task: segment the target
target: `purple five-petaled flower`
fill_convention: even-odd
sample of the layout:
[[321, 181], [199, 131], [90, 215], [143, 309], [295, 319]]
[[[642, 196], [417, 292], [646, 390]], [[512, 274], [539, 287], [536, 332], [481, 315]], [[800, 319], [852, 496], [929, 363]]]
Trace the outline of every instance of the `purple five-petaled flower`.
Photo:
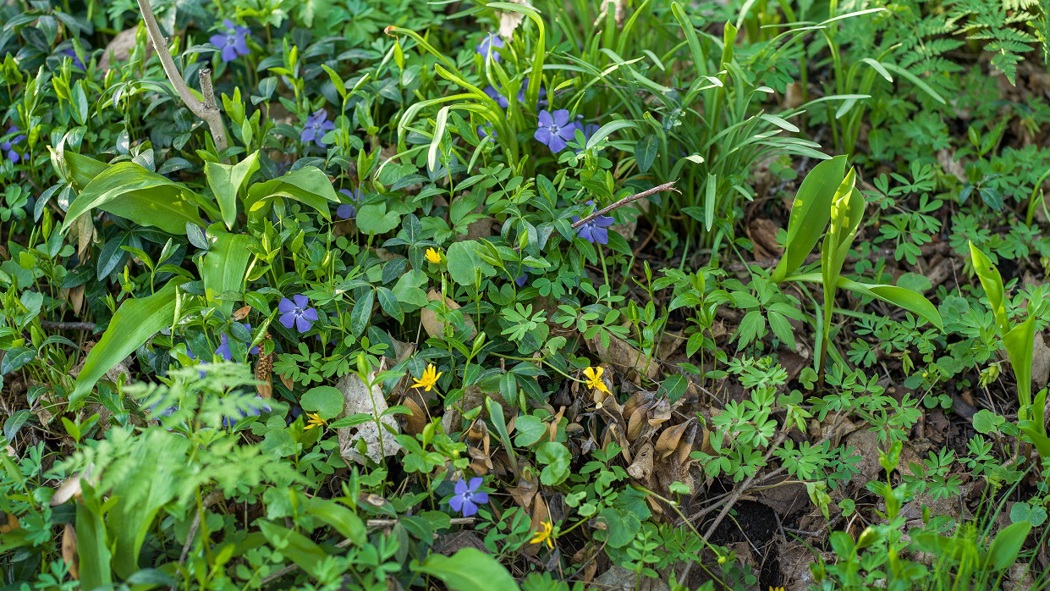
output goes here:
[[469, 485], [463, 478], [456, 483], [453, 497], [449, 500], [449, 504], [452, 509], [460, 513], [465, 517], [469, 517], [478, 513], [478, 505], [483, 504], [488, 502], [488, 494], [478, 490], [483, 482], [481, 477], [470, 478]]
[[534, 135], [535, 139], [549, 147], [556, 154], [566, 147], [568, 141], [573, 139], [576, 125], [570, 122], [570, 116], [569, 111], [564, 109], [556, 110], [553, 114], [545, 109], [539, 112], [539, 126]]
[[520, 275], [515, 279], [515, 283], [519, 288], [524, 287], [527, 282], [529, 277], [527, 272], [522, 271]]
[[73, 67], [82, 71], [86, 69], [84, 63], [78, 56], [76, 52], [73, 48], [67, 48], [60, 53], [71, 58]]
[[327, 132], [335, 129], [335, 124], [327, 119], [327, 113], [322, 109], [315, 112], [308, 117], [300, 136], [301, 141], [305, 143], [313, 142], [319, 147], [324, 148], [326, 145], [322, 138]]
[[492, 99], [498, 103], [501, 108], [505, 109], [509, 106], [509, 101], [506, 96], [499, 93], [493, 86], [489, 85], [484, 89], [484, 93]]
[[499, 62], [501, 58], [496, 49], [503, 48], [505, 44], [502, 38], [495, 34], [489, 33], [481, 43], [476, 46], [476, 52], [482, 55], [486, 60], [491, 59], [494, 61]]
[[309, 299], [304, 295], [300, 294], [293, 296], [293, 301], [283, 297], [279, 304], [278, 308], [281, 315], [279, 320], [284, 327], [291, 330], [294, 326], [300, 334], [306, 333], [318, 319], [317, 311], [313, 308], [309, 306]]
[[[578, 236], [592, 243], [604, 245], [608, 243], [608, 232], [607, 228], [611, 226], [615, 220], [609, 216], [600, 215], [576, 228]], [[577, 222], [580, 218], [577, 216], [572, 216], [573, 223]], [[593, 205], [593, 201], [588, 201], [586, 204]]]
[[[530, 82], [530, 78], [527, 76], [523, 78], [517, 98], [519, 104], [525, 104], [525, 93], [529, 86]], [[547, 93], [545, 88], [541, 86], [538, 95], [538, 106], [543, 107], [547, 105], [546, 97]]]
[[11, 126], [8, 130], [8, 135], [19, 134], [0, 143], [0, 152], [4, 153], [7, 159], [14, 163], [18, 163], [22, 157], [15, 148], [26, 139], [25, 135], [19, 133], [20, 129], [16, 126]]
[[218, 48], [221, 52], [221, 57], [224, 62], [230, 62], [235, 60], [239, 56], [249, 55], [250, 51], [247, 44], [247, 37], [250, 32], [249, 28], [241, 26], [236, 26], [230, 19], [224, 19], [223, 24], [225, 30], [210, 37], [210, 42]]
[[[232, 361], [233, 356], [229, 346], [229, 337], [224, 332], [219, 339], [221, 339], [220, 346], [215, 350], [215, 354], [221, 357], [227, 362]], [[259, 351], [258, 346], [254, 346], [249, 352], [250, 354], [257, 355]], [[241, 326], [245, 327], [247, 331], [251, 331], [251, 324], [242, 324]]]
[[361, 197], [361, 189], [356, 189], [352, 191], [346, 189], [341, 189], [339, 192], [350, 199], [350, 203], [343, 203], [338, 206], [336, 210], [336, 216], [340, 219], [344, 220], [354, 218], [357, 210], [357, 205], [360, 201]]

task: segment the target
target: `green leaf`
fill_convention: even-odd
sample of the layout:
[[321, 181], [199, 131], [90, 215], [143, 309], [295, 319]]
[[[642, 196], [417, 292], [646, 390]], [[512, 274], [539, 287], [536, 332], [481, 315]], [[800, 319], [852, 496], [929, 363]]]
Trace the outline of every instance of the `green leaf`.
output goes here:
[[331, 221], [328, 202], [338, 202], [338, 198], [327, 175], [316, 167], [308, 166], [267, 182], [252, 185], [244, 202], [246, 210], [250, 216], [258, 217], [264, 215], [275, 198], [285, 198], [300, 202], [318, 211], [325, 220]]
[[479, 277], [488, 277], [496, 274], [495, 268], [481, 258], [482, 245], [478, 241], [469, 240], [454, 243], [449, 248], [446, 256], [449, 273], [453, 281], [461, 286], [474, 285]]
[[539, 464], [546, 465], [541, 472], [541, 483], [548, 486], [557, 486], [566, 480], [570, 473], [571, 453], [563, 444], [556, 442], [548, 442], [539, 446], [536, 451], [536, 459]]
[[613, 133], [622, 129], [634, 127], [636, 126], [635, 122], [626, 120], [615, 120], [603, 125], [593, 133], [586, 143], [585, 148], [588, 149], [594, 148], [597, 144], [609, 136]]
[[1033, 525], [1027, 521], [1012, 524], [1002, 529], [996, 536], [989, 547], [985, 565], [995, 571], [1004, 570], [1014, 564], [1023, 545]]
[[256, 521], [262, 533], [272, 547], [293, 562], [309, 575], [316, 572], [322, 562], [326, 559], [327, 555], [321, 547], [303, 535], [299, 533], [261, 519]]
[[350, 319], [352, 332], [356, 336], [363, 334], [371, 320], [375, 296], [375, 291], [369, 290], [356, 302], [351, 311]]
[[110, 588], [112, 584], [111, 562], [112, 556], [107, 538], [107, 530], [103, 511], [96, 499], [97, 494], [88, 484], [82, 484], [85, 501], [76, 504], [77, 551], [80, 567], [80, 584], [83, 589]]
[[784, 253], [771, 277], [777, 283], [783, 282], [785, 278], [799, 268], [823, 234], [830, 217], [831, 202], [845, 175], [846, 156], [839, 156], [817, 164], [806, 177], [797, 192], [791, 210]]
[[1004, 283], [998, 270], [987, 255], [986, 255], [970, 241], [969, 245], [973, 267], [988, 298], [994, 316], [1001, 335], [1005, 335], [1009, 330], [1009, 321], [1006, 308]]
[[110, 167], [94, 177], [74, 200], [67, 212], [62, 228], [63, 233], [81, 216], [97, 208], [141, 225], [154, 226], [170, 234], [185, 235], [187, 222], [204, 226], [198, 208], [189, 201], [189, 191], [180, 185], [133, 162], [121, 162]]
[[706, 188], [704, 200], [704, 223], [706, 231], [711, 231], [715, 220], [717, 196], [717, 175], [709, 173], [707, 177]]
[[331, 500], [314, 497], [306, 504], [305, 513], [318, 519], [332, 527], [348, 540], [357, 546], [362, 546], [368, 543], [367, 530], [363, 521], [350, 509]]
[[388, 233], [401, 224], [401, 217], [399, 213], [395, 211], [388, 211], [386, 203], [364, 205], [357, 211], [355, 222], [359, 230], [366, 234], [378, 235]]
[[237, 217], [237, 200], [238, 194], [242, 193], [252, 174], [260, 168], [258, 152], [254, 152], [236, 165], [230, 165], [214, 162], [205, 162], [205, 174], [209, 185], [217, 201], [224, 222], [228, 229], [232, 229]]
[[396, 296], [390, 288], [382, 287], [377, 287], [377, 294], [380, 306], [386, 314], [400, 323], [404, 321], [404, 313]]
[[1025, 321], [1015, 326], [1003, 336], [1003, 342], [1016, 379], [1018, 394], [1018, 399], [1021, 406], [1018, 411], [1019, 419], [1031, 418], [1032, 409], [1031, 391], [1033, 358], [1034, 350], [1035, 317], [1030, 315]]
[[1005, 422], [1004, 418], [986, 409], [982, 409], [973, 415], [972, 421], [974, 429], [979, 433], [988, 434], [999, 431], [999, 426]]
[[302, 395], [300, 403], [303, 409], [308, 412], [315, 412], [319, 414], [321, 418], [327, 420], [336, 417], [343, 412], [345, 398], [341, 391], [334, 387], [328, 386], [318, 386], [312, 388]]
[[75, 405], [87, 397], [95, 383], [111, 369], [126, 358], [151, 337], [162, 329], [175, 323], [177, 280], [172, 280], [163, 288], [151, 296], [127, 300], [118, 308], [102, 338], [89, 353], [82, 369], [76, 380], [74, 391], [70, 394], [70, 406]]
[[[201, 275], [205, 288], [206, 296], [210, 302], [228, 292], [241, 292], [243, 286], [248, 263], [253, 255], [249, 247], [257, 242], [252, 236], [230, 234], [220, 229], [217, 223], [209, 229], [210, 246], [202, 261]], [[235, 302], [231, 300], [222, 300], [217, 303], [226, 316], [231, 316]]]
[[72, 182], [80, 191], [89, 184], [91, 180], [112, 166], [86, 156], [70, 152], [65, 152], [64, 155], [65, 162], [70, 172]]
[[939, 329], [943, 331], [943, 322], [937, 309], [929, 300], [919, 293], [897, 286], [878, 284], [866, 284], [850, 280], [841, 276], [838, 281], [838, 287], [873, 297], [900, 307], [928, 321]]
[[546, 425], [540, 418], [530, 415], [519, 415], [515, 421], [515, 432], [514, 445], [522, 447], [527, 447], [532, 445], [539, 441], [548, 430]]
[[649, 134], [638, 141], [635, 147], [635, 156], [639, 171], [646, 174], [657, 158], [659, 146], [659, 138], [654, 134]]
[[417, 572], [433, 576], [443, 581], [450, 591], [490, 591], [495, 589], [513, 591], [520, 589], [513, 577], [501, 564], [492, 557], [473, 547], [467, 547], [461, 549], [450, 557], [434, 553], [427, 557], [420, 565], [412, 568]]

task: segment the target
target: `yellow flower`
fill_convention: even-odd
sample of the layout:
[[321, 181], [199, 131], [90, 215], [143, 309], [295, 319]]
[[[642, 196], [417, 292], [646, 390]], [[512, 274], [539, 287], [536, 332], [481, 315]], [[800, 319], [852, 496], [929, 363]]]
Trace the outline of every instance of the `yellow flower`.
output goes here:
[[316, 413], [307, 413], [308, 420], [305, 429], [308, 430], [312, 429], [316, 427], [321, 427], [327, 425], [327, 421], [323, 419]]
[[770, 586], [769, 589], [769, 591], [785, 591], [785, 587], [781, 586], [777, 587]]
[[555, 548], [552, 536], [553, 527], [551, 523], [547, 521], [541, 522], [541, 530], [534, 532], [532, 539], [530, 540], [530, 544], [546, 543], [546, 545], [551, 549]]
[[421, 378], [415, 380], [415, 382], [412, 387], [415, 388], [424, 388], [425, 391], [429, 392], [436, 384], [443, 372], [437, 372], [436, 367], [432, 364], [428, 364], [427, 368], [425, 369]]
[[425, 257], [430, 263], [437, 264], [441, 263], [443, 259], [441, 252], [433, 248], [428, 248], [425, 253]]
[[610, 394], [609, 390], [602, 379], [604, 368], [600, 366], [596, 368], [590, 367], [584, 368], [584, 374], [587, 379], [587, 386], [592, 389], [596, 390], [603, 393]]

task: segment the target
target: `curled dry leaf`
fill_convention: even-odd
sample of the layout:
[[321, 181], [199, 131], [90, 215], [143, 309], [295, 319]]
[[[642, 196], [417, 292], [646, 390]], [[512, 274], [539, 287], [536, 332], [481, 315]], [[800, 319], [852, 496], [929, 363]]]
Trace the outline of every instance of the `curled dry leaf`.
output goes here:
[[656, 455], [658, 459], [663, 460], [667, 458], [678, 449], [679, 444], [685, 434], [695, 421], [694, 419], [690, 419], [680, 424], [670, 427], [664, 430], [660, 435], [655, 446]]
[[79, 579], [79, 566], [76, 531], [73, 525], [66, 523], [61, 542], [61, 552], [63, 560], [68, 567], [70, 576], [75, 579]]
[[653, 458], [654, 452], [654, 448], [651, 443], [645, 442], [635, 456], [635, 460], [627, 469], [629, 475], [636, 480], [646, 482], [652, 474], [654, 462]]
[[61, 505], [74, 498], [80, 499], [82, 494], [81, 479], [91, 479], [93, 465], [89, 465], [83, 473], [71, 476], [56, 490], [50, 501], [50, 505], [53, 507]]
[[[395, 455], [402, 447], [394, 438], [400, 429], [394, 416], [385, 413], [389, 407], [379, 383], [375, 383], [370, 387], [356, 374], [350, 374], [340, 379], [335, 387], [343, 393], [345, 402], [342, 416], [347, 417], [359, 414], [371, 415], [371, 420], [352, 427], [341, 428], [337, 430], [341, 454], [344, 460], [365, 464], [365, 457], [379, 464], [383, 457]], [[364, 442], [365, 454], [358, 451], [359, 442]], [[375, 372], [369, 375], [369, 381], [374, 381]]]

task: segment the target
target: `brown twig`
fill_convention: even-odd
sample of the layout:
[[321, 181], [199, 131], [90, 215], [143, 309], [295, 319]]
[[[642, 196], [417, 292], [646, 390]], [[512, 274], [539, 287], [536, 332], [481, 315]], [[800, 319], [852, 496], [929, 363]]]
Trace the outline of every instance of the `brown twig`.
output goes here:
[[621, 199], [573, 223], [571, 227], [575, 229], [587, 223], [600, 216], [632, 202], [655, 194], [667, 190], [671, 190], [680, 193], [674, 186], [676, 181], [665, 183], [636, 194]]
[[41, 321], [41, 327], [45, 329], [54, 330], [79, 330], [95, 332], [96, 330], [96, 323], [90, 322], [74, 322], [52, 321]]
[[200, 80], [204, 101], [198, 100], [192, 93], [179, 72], [175, 64], [148, 0], [137, 0], [149, 36], [167, 77], [182, 101], [193, 114], [207, 123], [218, 153], [224, 151], [229, 145], [221, 114], [215, 103], [210, 69], [205, 69], [200, 72]]

